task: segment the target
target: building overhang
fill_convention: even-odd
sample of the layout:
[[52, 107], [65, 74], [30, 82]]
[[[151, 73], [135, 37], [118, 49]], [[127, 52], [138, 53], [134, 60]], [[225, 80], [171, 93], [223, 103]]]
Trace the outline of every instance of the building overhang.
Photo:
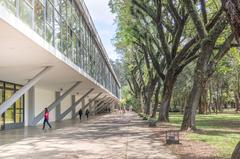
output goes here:
[[75, 89], [74, 93], [84, 94], [84, 93], [92, 88], [95, 89], [91, 96], [95, 96], [97, 93], [102, 92], [113, 98], [117, 101], [120, 100], [104, 87], [98, 83], [81, 69], [62, 54], [56, 49], [50, 45], [36, 33], [30, 28], [13, 15], [6, 11], [0, 5], [0, 29], [1, 27], [0, 36], [0, 80], [24, 85], [30, 79], [41, 70], [46, 66], [52, 66], [52, 68], [41, 80], [38, 84], [43, 87], [50, 89], [59, 90], [62, 88], [63, 90], [68, 88], [77, 81], [82, 81], [82, 83], [79, 87]]

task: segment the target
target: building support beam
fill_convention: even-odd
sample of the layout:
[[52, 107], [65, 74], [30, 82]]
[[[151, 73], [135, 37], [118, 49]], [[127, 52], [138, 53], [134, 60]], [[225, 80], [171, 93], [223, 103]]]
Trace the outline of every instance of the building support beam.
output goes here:
[[97, 113], [101, 110], [110, 102], [114, 101], [114, 99], [110, 98], [110, 99], [104, 102], [96, 109], [95, 113]]
[[[49, 112], [52, 110], [61, 103], [62, 100], [64, 100], [64, 98], [70, 94], [81, 82], [79, 81], [77, 82], [69, 89], [62, 95], [57, 99], [49, 106], [47, 107]], [[43, 117], [44, 113], [44, 109], [42, 112], [35, 117], [33, 123], [32, 121], [32, 126], [36, 125]]]
[[96, 102], [95, 101], [92, 109], [94, 115], [95, 115], [95, 111], [98, 105], [99, 106], [103, 101], [104, 103], [104, 99], [108, 96], [106, 95], [100, 99]]
[[[103, 93], [101, 92], [99, 93], [85, 105], [82, 107], [82, 110], [84, 110], [93, 102]], [[75, 118], [78, 114], [79, 113], [75, 113]]]
[[60, 115], [59, 119], [62, 120], [67, 114], [71, 112], [73, 108], [74, 108], [87, 96], [95, 89], [93, 88], [91, 89], [86, 93], [72, 105], [64, 112]]
[[104, 99], [100, 101], [98, 101], [100, 102], [96, 104], [94, 111], [96, 112], [96, 110], [100, 108], [105, 102], [106, 104], [106, 101], [108, 101], [112, 98], [108, 97], [105, 101]]
[[105, 96], [100, 99], [98, 99], [100, 100], [95, 103], [94, 104], [94, 109], [101, 103], [102, 103], [107, 96], [106, 94]]
[[107, 103], [100, 109], [99, 110], [97, 113], [100, 113], [105, 111], [103, 110], [109, 106], [107, 105], [109, 105], [113, 102], [115, 101], [113, 100], [111, 100], [111, 101]]
[[114, 103], [114, 99], [111, 100], [106, 103], [104, 103], [106, 104], [101, 107], [103, 108], [100, 108], [98, 112], [102, 111], [103, 110], [109, 106], [107, 105], [110, 105], [113, 101]]
[[7, 100], [0, 105], [0, 115], [1, 115], [10, 107], [23, 95], [29, 91], [31, 87], [32, 87], [47, 73], [51, 68], [52, 67], [48, 66], [46, 67], [39, 73], [35, 76], [25, 85], [15, 93]]

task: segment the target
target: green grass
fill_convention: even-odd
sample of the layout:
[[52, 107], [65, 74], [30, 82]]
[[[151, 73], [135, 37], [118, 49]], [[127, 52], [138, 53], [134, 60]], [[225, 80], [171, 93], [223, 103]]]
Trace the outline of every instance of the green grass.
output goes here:
[[[227, 112], [228, 113], [205, 115], [197, 115], [196, 121], [197, 127], [201, 131], [192, 132], [187, 134], [186, 138], [193, 140], [201, 141], [205, 142], [214, 147], [217, 149], [218, 154], [217, 154], [219, 158], [230, 158], [231, 155], [237, 143], [239, 142], [240, 138], [240, 114], [238, 114]], [[183, 115], [175, 113], [171, 113], [170, 118], [170, 122], [175, 125], [179, 127], [181, 126], [182, 119]]]

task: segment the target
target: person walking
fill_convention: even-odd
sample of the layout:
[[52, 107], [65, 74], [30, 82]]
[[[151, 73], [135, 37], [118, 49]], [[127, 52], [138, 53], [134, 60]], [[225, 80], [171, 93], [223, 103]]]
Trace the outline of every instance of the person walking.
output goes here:
[[81, 108], [79, 111], [79, 116], [81, 122], [82, 115], [83, 113]]
[[49, 122], [49, 113], [47, 108], [45, 108], [44, 117], [43, 128], [42, 128], [44, 131], [45, 127], [46, 122], [51, 129], [51, 126]]
[[87, 120], [89, 116], [89, 110], [87, 109], [85, 113], [85, 115], [87, 116]]

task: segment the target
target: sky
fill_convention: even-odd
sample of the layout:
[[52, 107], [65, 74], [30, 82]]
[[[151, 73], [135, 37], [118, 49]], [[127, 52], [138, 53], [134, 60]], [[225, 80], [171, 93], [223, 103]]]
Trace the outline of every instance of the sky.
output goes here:
[[114, 24], [114, 15], [112, 14], [110, 9], [108, 5], [109, 0], [84, 0], [87, 7], [94, 22], [96, 28], [101, 39], [109, 57], [111, 58], [109, 59], [115, 60], [119, 57], [118, 56], [115, 50], [115, 48], [112, 41], [115, 35], [116, 28], [116, 24]]

